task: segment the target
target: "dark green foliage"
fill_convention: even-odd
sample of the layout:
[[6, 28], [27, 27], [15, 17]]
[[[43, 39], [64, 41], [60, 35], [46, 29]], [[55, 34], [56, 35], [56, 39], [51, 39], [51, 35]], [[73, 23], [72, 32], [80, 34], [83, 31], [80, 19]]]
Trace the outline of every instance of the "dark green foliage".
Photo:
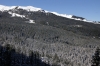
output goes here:
[[93, 57], [92, 58], [92, 65], [90, 66], [100, 66], [100, 50], [97, 46], [97, 48]]

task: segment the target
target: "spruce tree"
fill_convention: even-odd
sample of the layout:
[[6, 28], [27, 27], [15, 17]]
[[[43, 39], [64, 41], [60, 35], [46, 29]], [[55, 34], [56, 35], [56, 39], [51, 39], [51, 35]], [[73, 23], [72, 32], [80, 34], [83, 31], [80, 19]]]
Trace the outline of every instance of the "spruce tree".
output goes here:
[[100, 50], [97, 46], [97, 48], [94, 55], [92, 57], [92, 65], [90, 66], [100, 66]]
[[5, 47], [6, 50], [4, 54], [5, 54], [5, 62], [6, 60], [5, 66], [11, 66], [11, 47], [8, 43]]
[[33, 66], [34, 58], [34, 56], [33, 51], [30, 51], [30, 56], [29, 54], [30, 58], [30, 62], [31, 66]]

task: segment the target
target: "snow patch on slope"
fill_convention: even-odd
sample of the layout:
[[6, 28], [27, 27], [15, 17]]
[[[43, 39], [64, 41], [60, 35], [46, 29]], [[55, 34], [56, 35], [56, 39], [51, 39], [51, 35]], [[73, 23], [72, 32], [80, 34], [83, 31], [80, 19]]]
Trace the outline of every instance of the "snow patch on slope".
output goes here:
[[33, 19], [32, 21], [30, 18], [29, 23], [35, 23]]
[[11, 17], [18, 17], [25, 18], [25, 16], [24, 15], [16, 14], [18, 13], [7, 12], [13, 16]]
[[25, 22], [31, 23], [35, 23], [35, 21], [31, 19], [25, 17], [25, 15], [21, 15], [16, 13], [9, 12], [7, 12], [13, 16], [10, 17], [19, 17], [27, 19], [28, 19], [30, 20]]
[[73, 15], [72, 15], [60, 14], [56, 12], [50, 12], [58, 16], [64, 17], [67, 18], [72, 18]]

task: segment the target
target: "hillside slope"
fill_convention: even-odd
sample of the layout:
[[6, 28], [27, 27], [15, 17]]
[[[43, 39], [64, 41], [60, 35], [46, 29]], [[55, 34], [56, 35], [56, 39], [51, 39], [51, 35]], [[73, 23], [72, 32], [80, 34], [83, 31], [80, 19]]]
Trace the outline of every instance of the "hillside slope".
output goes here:
[[45, 58], [46, 56], [46, 61], [48, 61], [47, 63], [51, 64], [51, 65], [53, 64], [67, 66], [65, 65], [71, 66], [69, 65], [78, 66], [90, 66], [91, 64], [91, 58], [94, 53], [96, 47], [100, 47], [100, 25], [98, 24], [91, 23], [80, 20], [71, 19], [55, 15], [55, 14], [48, 12], [43, 11], [45, 10], [31, 11], [32, 10], [28, 11], [20, 8], [19, 10], [17, 7], [15, 9], [11, 9], [6, 11], [0, 11], [0, 45], [3, 46], [8, 45], [6, 44], [14, 45], [12, 46], [16, 49], [20, 49], [20, 53], [23, 53], [27, 55], [29, 54], [29, 50], [36, 51], [40, 53], [41, 54], [41, 58]]

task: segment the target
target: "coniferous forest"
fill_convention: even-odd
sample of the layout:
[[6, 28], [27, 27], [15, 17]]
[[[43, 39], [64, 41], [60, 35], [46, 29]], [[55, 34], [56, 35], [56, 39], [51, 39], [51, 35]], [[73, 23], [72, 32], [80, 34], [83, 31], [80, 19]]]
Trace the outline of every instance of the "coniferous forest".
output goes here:
[[[0, 46], [0, 66], [51, 66], [47, 63], [45, 63], [40, 60], [40, 54], [37, 52], [32, 52], [31, 50], [29, 56], [26, 56], [26, 55], [22, 53], [16, 52], [17, 51], [8, 44], [7, 45], [3, 47], [4, 46]], [[20, 50], [19, 49], [19, 51], [20, 51]]]
[[[7, 11], [2, 12], [1, 10], [0, 13], [0, 66], [100, 66], [100, 24], [96, 24], [88, 22], [80, 21], [72, 19], [69, 19], [64, 17], [58, 16], [52, 13], [45, 13], [45, 10], [33, 12], [32, 11], [28, 11], [21, 9], [17, 9], [18, 7], [15, 8], [15, 9]], [[15, 17], [11, 17], [13, 16], [8, 12], [16, 13], [21, 15], [25, 15], [25, 18], [17, 17], [15, 14]], [[35, 23], [29, 23], [29, 19], [34, 20]], [[72, 16], [75, 18], [79, 18], [84, 19], [83, 17]]]

